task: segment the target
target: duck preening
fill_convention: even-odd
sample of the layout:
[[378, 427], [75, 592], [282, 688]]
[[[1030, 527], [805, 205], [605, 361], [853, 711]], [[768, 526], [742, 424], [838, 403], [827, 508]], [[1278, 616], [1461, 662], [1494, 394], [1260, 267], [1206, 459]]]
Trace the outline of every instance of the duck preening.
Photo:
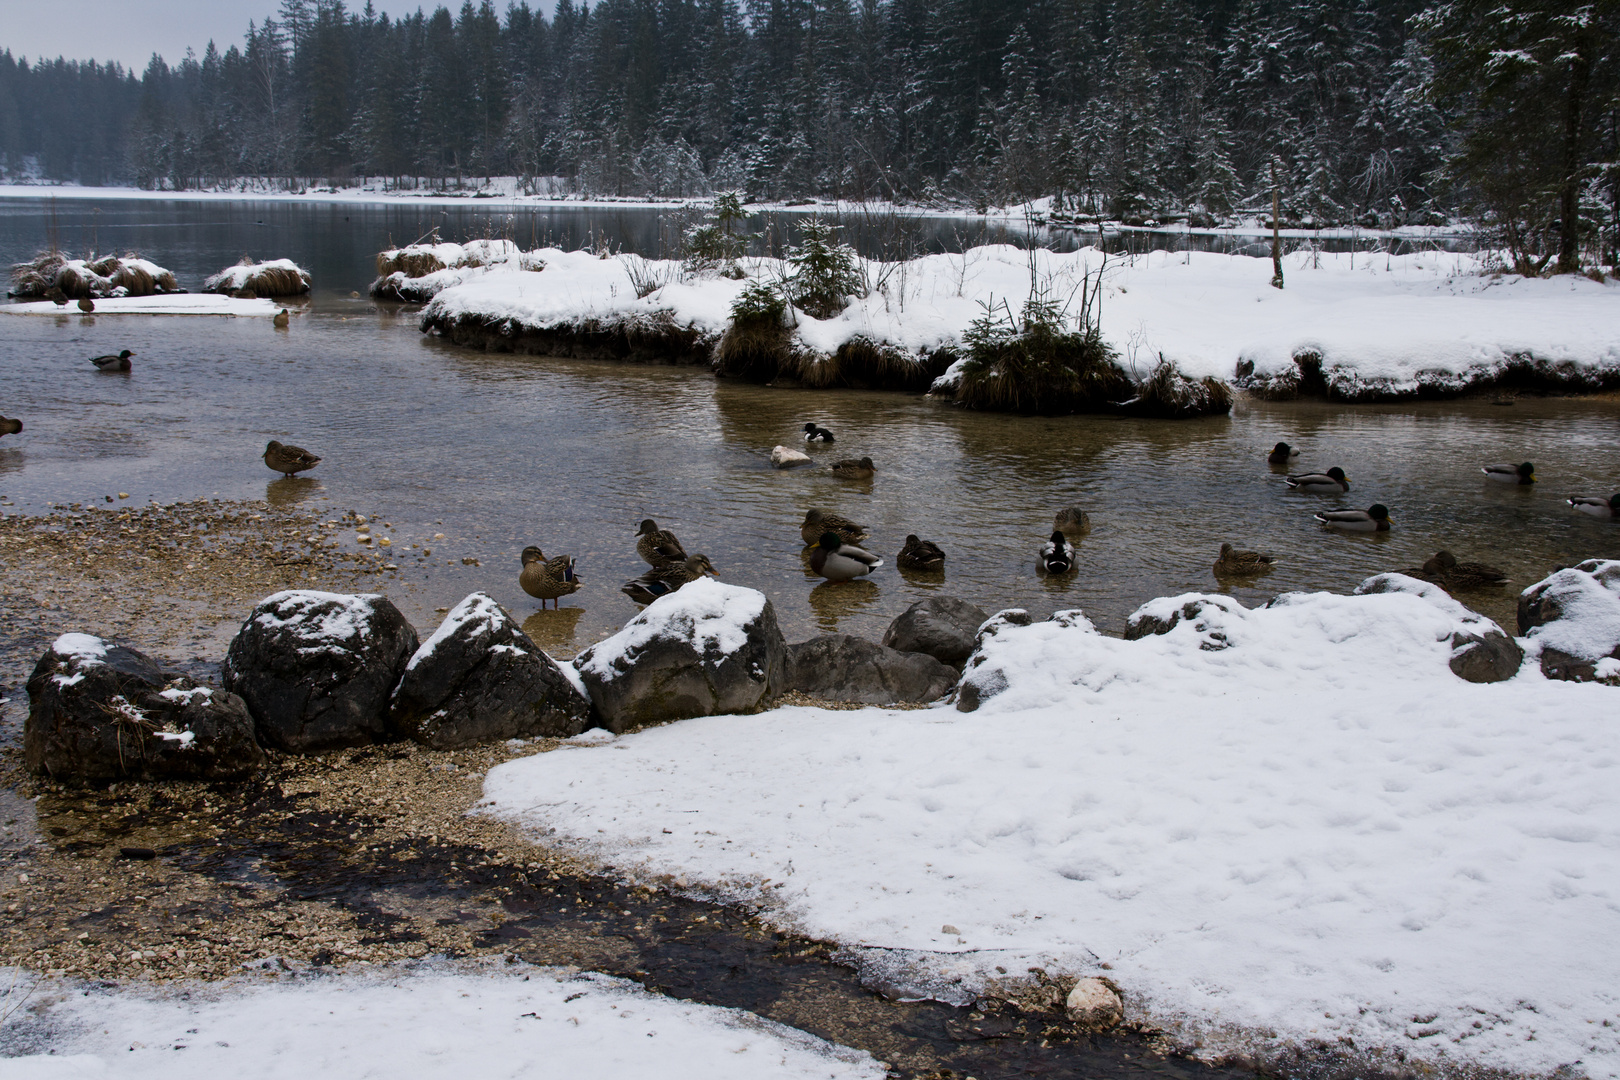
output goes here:
[[841, 539], [838, 533], [826, 530], [819, 538], [816, 546], [810, 557], [810, 566], [814, 573], [830, 581], [842, 582], [870, 574], [875, 569], [884, 565], [881, 557]]
[[1335, 466], [1322, 473], [1289, 475], [1286, 481], [1289, 488], [1307, 493], [1334, 494], [1343, 494], [1349, 490], [1350, 484], [1342, 468]]
[[1313, 516], [1326, 528], [1344, 531], [1359, 532], [1374, 532], [1389, 531], [1391, 524], [1388, 509], [1382, 504], [1374, 504], [1365, 511], [1345, 509], [1319, 512]]
[[803, 429], [805, 433], [804, 438], [806, 442], [832, 444], [835, 440], [833, 433], [828, 429], [819, 426], [812, 422], [805, 424]]
[[648, 518], [641, 522], [638, 530], [637, 553], [650, 566], [655, 568], [686, 562], [687, 556], [681, 543], [672, 531], [660, 528], [653, 519]]
[[1595, 496], [1575, 496], [1566, 500], [1571, 507], [1580, 512], [1602, 519], [1620, 518], [1620, 492], [1607, 499]]
[[875, 469], [871, 457], [864, 457], [857, 459], [847, 459], [836, 462], [830, 466], [830, 470], [834, 475], [844, 479], [864, 480], [872, 478], [875, 473]]
[[116, 355], [110, 354], [91, 358], [90, 362], [98, 369], [102, 371], [131, 371], [130, 357], [135, 355], [131, 350], [125, 349]]
[[635, 602], [643, 605], [650, 604], [660, 597], [675, 592], [685, 585], [705, 575], [718, 578], [718, 573], [705, 555], [698, 553], [687, 557], [682, 561], [654, 567], [639, 577], [625, 583], [620, 589]]
[[314, 468], [323, 459], [301, 447], [283, 444], [272, 439], [267, 445], [263, 455], [263, 460], [268, 467], [290, 478], [299, 472]]
[[1459, 562], [1455, 555], [1446, 550], [1441, 550], [1427, 560], [1421, 568], [1408, 569], [1402, 572], [1440, 586], [1447, 590], [1504, 584], [1508, 579], [1508, 575], [1497, 567], [1475, 562]]
[[571, 556], [560, 556], [548, 559], [537, 545], [524, 548], [520, 558], [522, 563], [519, 584], [528, 595], [542, 600], [543, 609], [547, 600], [552, 600], [555, 607], [560, 597], [571, 594], [579, 589], [581, 583], [575, 571], [575, 558]]
[[11, 434], [17, 434], [23, 431], [23, 421], [19, 419], [0, 416], [0, 436]]
[[1253, 551], [1235, 549], [1230, 543], [1222, 543], [1217, 561], [1213, 565], [1214, 574], [1219, 577], [1256, 575], [1270, 570], [1274, 561], [1273, 556]]
[[1286, 442], [1278, 442], [1267, 457], [1268, 463], [1272, 465], [1290, 465], [1293, 458], [1297, 458], [1300, 454], [1299, 450], [1292, 447]]
[[1075, 568], [1075, 549], [1061, 530], [1054, 530], [1047, 543], [1042, 546], [1039, 556], [1040, 567], [1045, 573], [1054, 575], [1067, 573]]
[[1054, 528], [1071, 541], [1076, 541], [1091, 531], [1091, 522], [1088, 513], [1077, 506], [1072, 506], [1057, 512], [1054, 517]]
[[930, 541], [922, 540], [915, 534], [908, 534], [903, 547], [897, 557], [897, 565], [904, 569], [927, 571], [936, 571], [944, 569], [945, 553], [938, 545]]
[[801, 536], [806, 545], [814, 545], [819, 543], [823, 534], [830, 531], [838, 535], [844, 543], [857, 544], [869, 535], [866, 527], [839, 515], [825, 512], [817, 509], [807, 511], [801, 527]]
[[1491, 464], [1482, 467], [1482, 471], [1489, 480], [1502, 483], [1521, 485], [1533, 484], [1535, 480], [1533, 463], [1524, 462], [1517, 465], [1506, 463]]

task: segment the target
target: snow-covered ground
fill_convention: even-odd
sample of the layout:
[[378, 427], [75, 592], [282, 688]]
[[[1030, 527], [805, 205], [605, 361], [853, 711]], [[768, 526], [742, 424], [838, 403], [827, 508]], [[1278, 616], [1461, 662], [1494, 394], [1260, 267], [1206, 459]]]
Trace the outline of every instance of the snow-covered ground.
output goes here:
[[1545, 681], [1532, 659], [1511, 682], [1477, 686], [1448, 669], [1456, 611], [1439, 596], [1294, 594], [1269, 609], [1212, 611], [1163, 635], [1130, 642], [1102, 636], [1078, 613], [996, 632], [970, 675], [988, 694], [980, 709], [826, 711], [804, 708], [690, 720], [615, 738], [600, 732], [489, 772], [486, 810], [522, 821], [539, 840], [596, 856], [622, 874], [754, 903], [781, 926], [845, 944], [884, 983], [960, 1001], [1039, 965], [1052, 973], [1106, 973], [1123, 987], [1129, 1012], [1213, 1053], [1232, 1048], [1267, 1056], [1314, 1045], [1379, 1061], [1401, 1054], [1441, 1067], [1620, 1077], [1620, 729], [1613, 687]]
[[[250, 317], [271, 317], [278, 313], [284, 305], [268, 299], [245, 300], [214, 293], [182, 293], [175, 294], [95, 299], [94, 315], [204, 315]], [[72, 301], [64, 307], [47, 300], [0, 304], [0, 314], [38, 316], [78, 316], [83, 314]]]
[[[1488, 376], [1519, 360], [1620, 372], [1620, 287], [1579, 277], [1534, 280], [1486, 274], [1480, 258], [1454, 254], [1299, 254], [1287, 258], [1285, 290], [1270, 288], [1271, 260], [1235, 255], [1184, 252], [1105, 258], [1096, 248], [1058, 254], [998, 245], [920, 258], [898, 268], [864, 263], [871, 292], [828, 321], [797, 315], [795, 334], [804, 347], [826, 355], [856, 337], [920, 353], [960, 345], [963, 331], [990, 306], [1019, 313], [1033, 283], [1058, 302], [1077, 301], [1088, 275], [1102, 275], [1101, 326], [1127, 365], [1144, 377], [1162, 355], [1191, 376], [1233, 379], [1241, 362], [1261, 377], [1296, 371], [1295, 356], [1315, 353], [1329, 378], [1410, 394], [1422, 383], [1453, 385]], [[661, 313], [712, 336], [724, 330], [741, 281], [682, 274], [678, 263], [553, 250], [536, 253], [548, 266], [541, 273], [493, 272], [440, 293], [423, 314], [428, 320], [474, 317], [537, 329], [594, 321], [606, 323]], [[783, 267], [772, 260], [752, 259], [743, 262], [751, 277], [779, 280]], [[638, 297], [633, 278], [658, 287]]]
[[0, 1029], [0, 1054], [0, 1073], [5, 1080], [89, 1080], [110, 1077], [216, 1080], [220, 1077], [263, 1078], [533, 1078], [537, 1080], [589, 1077], [601, 1080], [802, 1078], [806, 1080], [862, 1080], [884, 1076], [884, 1069], [866, 1053], [837, 1046], [744, 1012], [679, 1002], [604, 976], [502, 963], [497, 967], [438, 965], [224, 983], [113, 989], [44, 984]]

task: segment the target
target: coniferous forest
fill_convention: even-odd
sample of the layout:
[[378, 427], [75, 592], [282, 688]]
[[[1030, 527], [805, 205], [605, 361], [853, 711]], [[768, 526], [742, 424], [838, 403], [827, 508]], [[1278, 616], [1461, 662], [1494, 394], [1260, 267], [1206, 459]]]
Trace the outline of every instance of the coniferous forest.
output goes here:
[[488, 1], [394, 19], [333, 0], [283, 0], [279, 10], [222, 50], [216, 42], [174, 64], [154, 56], [143, 73], [86, 60], [21, 61], [0, 51], [0, 164], [8, 175], [160, 189], [228, 185], [246, 178], [343, 184], [363, 177], [434, 183], [501, 175], [599, 195], [681, 197], [735, 188], [753, 199], [846, 198], [988, 206], [1051, 195], [1057, 213], [1127, 220], [1217, 222], [1249, 207], [1269, 214], [1273, 187], [1290, 222], [1388, 227], [1465, 216], [1493, 227], [1523, 266], [1573, 269], [1584, 251], [1612, 262], [1620, 205], [1620, 0], [887, 0], [561, 0], [549, 18], [521, 2], [499, 11]]

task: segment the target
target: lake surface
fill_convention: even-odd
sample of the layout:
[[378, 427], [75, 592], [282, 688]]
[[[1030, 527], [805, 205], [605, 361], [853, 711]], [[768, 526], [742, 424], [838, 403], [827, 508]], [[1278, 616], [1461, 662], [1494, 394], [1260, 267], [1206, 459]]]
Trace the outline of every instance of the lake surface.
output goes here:
[[[117, 202], [94, 211], [67, 199], [58, 204], [60, 243], [79, 251], [69, 231], [93, 228], [101, 249], [137, 248], [191, 286], [244, 255], [293, 258], [313, 270], [318, 289], [286, 332], [261, 319], [118, 317], [0, 318], [0, 414], [25, 418], [27, 430], [0, 443], [0, 511], [30, 511], [122, 493], [163, 502], [199, 497], [302, 500], [335, 516], [350, 509], [386, 520], [402, 582], [386, 587], [420, 628], [474, 588], [494, 594], [545, 645], [564, 656], [614, 630], [638, 610], [617, 588], [643, 569], [633, 550], [637, 522], [650, 515], [711, 558], [725, 580], [765, 591], [791, 641], [834, 630], [874, 637], [913, 600], [944, 591], [987, 608], [1081, 609], [1115, 633], [1133, 608], [1155, 596], [1219, 588], [1210, 567], [1223, 540], [1276, 554], [1277, 569], [1234, 594], [1251, 605], [1287, 589], [1348, 590], [1369, 574], [1418, 564], [1439, 547], [1504, 567], [1514, 578], [1509, 588], [1463, 598], [1511, 628], [1515, 593], [1555, 567], [1590, 557], [1620, 557], [1620, 527], [1570, 512], [1566, 495], [1620, 491], [1620, 402], [1608, 399], [1522, 399], [1506, 408], [1483, 401], [1363, 407], [1241, 402], [1232, 417], [1189, 422], [977, 415], [913, 394], [772, 389], [715, 380], [707, 371], [469, 352], [419, 334], [413, 309], [363, 299], [378, 248], [414, 239], [446, 213], [441, 208], [270, 203]], [[813, 505], [866, 522], [888, 564], [867, 581], [833, 587], [806, 576], [797, 526]], [[807, 419], [834, 429], [839, 441], [817, 459], [871, 455], [880, 471], [870, 484], [839, 481], [824, 471], [773, 471], [766, 458], [776, 443], [795, 445]], [[518, 552], [529, 543], [577, 556], [585, 588], [545, 615], [517, 586]], [[1060, 506], [1082, 504], [1095, 520], [1072, 578], [1040, 578], [1034, 558]], [[1343, 466], [1353, 481], [1349, 499], [1290, 494], [1263, 457], [1279, 438], [1302, 447], [1305, 467]], [[46, 239], [40, 200], [0, 200], [0, 260], [29, 258]], [[1395, 531], [1370, 537], [1324, 534], [1311, 519], [1313, 510], [1380, 501], [1391, 507]], [[325, 459], [306, 482], [284, 483], [258, 457], [271, 437], [309, 447]], [[943, 578], [905, 577], [892, 564], [908, 531], [938, 541], [949, 554]], [[1532, 459], [1543, 482], [1525, 490], [1486, 483], [1481, 463]], [[552, 211], [552, 239], [596, 229], [600, 211]], [[129, 375], [95, 373], [85, 358], [126, 347], [138, 354]], [[458, 208], [457, 226], [476, 236], [478, 207]]]

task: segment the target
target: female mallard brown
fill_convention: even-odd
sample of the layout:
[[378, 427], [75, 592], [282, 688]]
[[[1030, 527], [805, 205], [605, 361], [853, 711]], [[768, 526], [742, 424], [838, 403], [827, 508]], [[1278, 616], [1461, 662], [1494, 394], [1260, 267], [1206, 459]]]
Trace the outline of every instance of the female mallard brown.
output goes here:
[[6, 418], [0, 415], [0, 436], [11, 434], [19, 434], [23, 429], [23, 423], [20, 419], [10, 418]]
[[1218, 577], [1255, 575], [1271, 570], [1274, 557], [1252, 551], [1235, 549], [1230, 543], [1222, 543], [1219, 556], [1213, 567], [1214, 574]]
[[819, 538], [810, 558], [811, 571], [829, 581], [842, 582], [870, 574], [875, 569], [884, 565], [880, 557], [853, 544], [844, 542], [836, 532], [826, 531]]
[[1459, 562], [1454, 554], [1446, 550], [1441, 550], [1427, 560], [1421, 568], [1401, 571], [1409, 576], [1416, 577], [1440, 586], [1446, 591], [1504, 584], [1509, 576], [1499, 568], [1476, 562]]
[[1071, 542], [1078, 540], [1091, 531], [1091, 522], [1088, 513], [1077, 506], [1072, 506], [1058, 511], [1054, 518], [1054, 529], [1062, 533]]
[[283, 308], [273, 317], [272, 321], [274, 328], [283, 329], [288, 327], [290, 322], [290, 317], [288, 309]]
[[696, 553], [679, 562], [655, 567], [638, 577], [624, 584], [620, 589], [635, 602], [644, 605], [650, 604], [660, 597], [677, 591], [685, 585], [705, 575], [718, 578], [718, 573], [704, 554]]
[[135, 355], [131, 350], [125, 349], [115, 355], [106, 355], [93, 357], [89, 360], [99, 371], [128, 371], [132, 369], [128, 358]]
[[815, 545], [819, 543], [823, 533], [830, 532], [837, 534], [842, 543], [857, 544], [869, 535], [866, 527], [839, 515], [825, 512], [818, 509], [810, 509], [806, 514], [801, 527], [801, 535], [806, 545]]
[[1291, 447], [1287, 442], [1278, 442], [1268, 456], [1268, 463], [1274, 466], [1286, 466], [1292, 464], [1292, 459], [1298, 457], [1300, 453], [1298, 449]]
[[560, 556], [548, 559], [538, 546], [528, 546], [521, 553], [522, 570], [520, 574], [519, 584], [528, 595], [542, 600], [543, 609], [547, 600], [552, 600], [555, 607], [560, 596], [571, 594], [579, 589], [581, 583], [575, 572], [575, 558], [571, 556]]
[[836, 462], [830, 466], [830, 470], [835, 476], [845, 479], [863, 480], [872, 478], [875, 472], [871, 457], [863, 457], [859, 459], [847, 459]]
[[323, 459], [300, 447], [283, 444], [272, 439], [267, 445], [263, 455], [263, 460], [268, 467], [290, 478], [299, 472], [314, 468]]
[[77, 306], [80, 311], [87, 314], [95, 311], [94, 301], [87, 297], [81, 298], [77, 302]]
[[926, 571], [936, 571], [944, 569], [945, 554], [938, 545], [930, 541], [921, 540], [916, 534], [908, 534], [903, 547], [897, 557], [897, 565], [904, 569]]
[[671, 531], [659, 528], [654, 520], [649, 518], [642, 521], [638, 529], [637, 549], [638, 555], [653, 568], [682, 563], [688, 558], [679, 540]]

